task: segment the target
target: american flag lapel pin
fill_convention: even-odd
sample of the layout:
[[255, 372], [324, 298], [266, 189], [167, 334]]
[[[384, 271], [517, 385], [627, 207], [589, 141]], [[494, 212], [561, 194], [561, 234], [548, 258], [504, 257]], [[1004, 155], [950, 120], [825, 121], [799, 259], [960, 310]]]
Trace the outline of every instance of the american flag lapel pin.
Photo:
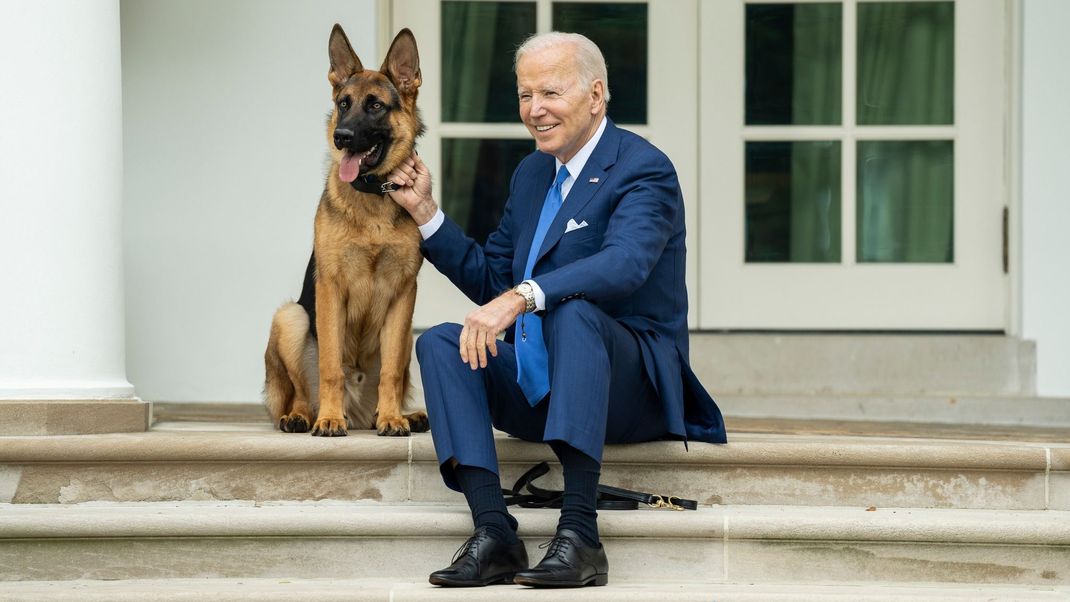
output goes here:
[[599, 178], [597, 177], [593, 177], [589, 179], [589, 183], [597, 183], [599, 182]]

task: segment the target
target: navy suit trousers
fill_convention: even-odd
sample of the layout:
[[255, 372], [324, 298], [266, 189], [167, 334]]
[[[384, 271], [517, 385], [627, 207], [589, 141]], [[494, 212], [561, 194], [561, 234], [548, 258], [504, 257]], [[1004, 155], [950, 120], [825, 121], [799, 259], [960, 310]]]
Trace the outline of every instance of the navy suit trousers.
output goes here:
[[600, 462], [604, 444], [641, 442], [659, 439], [667, 434], [667, 424], [657, 392], [647, 376], [637, 339], [633, 333], [587, 300], [571, 300], [543, 315], [543, 333], [547, 345], [551, 392], [532, 408], [517, 383], [517, 366], [513, 345], [499, 341], [497, 358], [488, 354], [488, 368], [473, 370], [459, 358], [460, 324], [447, 323], [432, 328], [418, 338], [416, 348], [433, 440], [445, 484], [455, 490], [459, 489], [450, 461], [499, 473], [492, 426], [526, 441], [562, 440]]

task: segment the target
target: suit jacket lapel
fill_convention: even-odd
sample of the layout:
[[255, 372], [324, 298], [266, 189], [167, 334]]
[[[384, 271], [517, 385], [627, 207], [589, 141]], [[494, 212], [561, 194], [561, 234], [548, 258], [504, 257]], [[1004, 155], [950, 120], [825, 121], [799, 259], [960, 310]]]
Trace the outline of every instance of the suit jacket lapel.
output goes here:
[[[535, 264], [555, 246], [562, 236], [568, 221], [576, 216], [590, 201], [605, 181], [607, 171], [615, 162], [618, 152], [620, 135], [612, 121], [608, 121], [602, 136], [583, 169], [576, 179], [548, 231], [541, 246]], [[531, 237], [527, 239], [529, 249]], [[590, 181], [597, 177], [597, 182]], [[538, 220], [537, 213], [534, 219]]]

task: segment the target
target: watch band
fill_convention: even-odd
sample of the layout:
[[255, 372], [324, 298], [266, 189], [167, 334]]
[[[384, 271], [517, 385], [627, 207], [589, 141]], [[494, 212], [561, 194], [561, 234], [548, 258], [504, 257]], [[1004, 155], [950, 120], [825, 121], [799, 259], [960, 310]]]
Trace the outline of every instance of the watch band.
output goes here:
[[536, 310], [536, 302], [534, 292], [530, 284], [524, 282], [511, 289], [517, 294], [523, 298], [525, 303], [524, 313], [530, 313]]

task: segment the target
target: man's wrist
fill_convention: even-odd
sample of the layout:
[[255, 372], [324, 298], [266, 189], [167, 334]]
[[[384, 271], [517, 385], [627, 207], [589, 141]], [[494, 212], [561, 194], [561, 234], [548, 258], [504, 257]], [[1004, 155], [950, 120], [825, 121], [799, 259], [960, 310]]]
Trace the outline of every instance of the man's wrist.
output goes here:
[[430, 222], [435, 216], [439, 208], [433, 199], [429, 198], [416, 205], [410, 212], [410, 214], [418, 226], [423, 226]]
[[536, 311], [544, 311], [546, 308], [545, 297], [545, 293], [536, 281], [532, 279], [524, 281], [530, 284], [534, 293]]
[[530, 313], [536, 310], [536, 301], [533, 289], [530, 282], [524, 281], [519, 284], [511, 290], [523, 301], [522, 313]]
[[515, 312], [518, 316], [525, 313], [526, 302], [523, 297], [518, 294], [514, 289], [510, 289], [507, 293], [512, 301], [515, 307]]
[[442, 209], [437, 209], [433, 217], [425, 223], [417, 226], [423, 240], [427, 240], [437, 232], [445, 221], [445, 216], [441, 210]]

